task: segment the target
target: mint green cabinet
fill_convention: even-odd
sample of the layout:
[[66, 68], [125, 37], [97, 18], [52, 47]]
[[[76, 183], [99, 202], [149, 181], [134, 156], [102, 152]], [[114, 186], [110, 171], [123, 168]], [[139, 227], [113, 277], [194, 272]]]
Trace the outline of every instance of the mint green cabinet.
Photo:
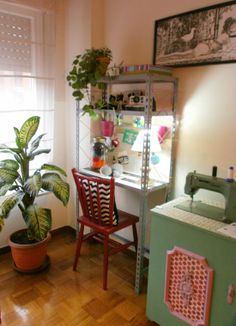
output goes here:
[[[154, 321], [163, 326], [183, 326], [188, 324], [170, 313], [167, 306], [164, 302], [165, 274], [167, 250], [171, 250], [176, 246], [192, 252], [206, 258], [209, 266], [214, 270], [214, 274], [209, 326], [236, 326], [236, 296], [233, 300], [232, 304], [228, 304], [227, 300], [228, 288], [230, 284], [236, 285], [236, 240], [220, 234], [213, 230], [209, 230], [209, 226], [195, 225], [178, 217], [173, 217], [171, 212], [175, 215], [177, 208], [166, 209], [164, 204], [161, 209], [153, 209], [152, 212], [149, 267], [147, 305], [147, 316], [149, 320]], [[167, 206], [173, 206], [170, 201]], [[203, 216], [198, 219], [204, 220]]]

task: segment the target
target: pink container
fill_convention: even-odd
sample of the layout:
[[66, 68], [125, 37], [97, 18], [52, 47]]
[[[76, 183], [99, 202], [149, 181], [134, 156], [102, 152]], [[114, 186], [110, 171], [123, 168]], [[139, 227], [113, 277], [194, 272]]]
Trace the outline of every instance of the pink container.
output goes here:
[[103, 136], [108, 137], [112, 137], [114, 130], [114, 122], [112, 121], [108, 121], [102, 120], [101, 123], [101, 132]]

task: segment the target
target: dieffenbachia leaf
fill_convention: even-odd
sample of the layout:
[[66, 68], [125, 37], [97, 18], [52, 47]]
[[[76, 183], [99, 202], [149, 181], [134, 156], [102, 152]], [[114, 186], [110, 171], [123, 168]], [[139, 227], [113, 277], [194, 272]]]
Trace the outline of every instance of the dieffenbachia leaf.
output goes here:
[[3, 218], [0, 217], [0, 233], [4, 225], [4, 221]]
[[0, 199], [0, 218], [7, 218], [10, 212], [18, 203], [18, 202], [22, 200], [24, 194], [21, 192], [16, 192], [14, 193], [6, 196], [1, 196]]
[[42, 179], [40, 173], [35, 173], [35, 174], [27, 179], [24, 185], [24, 188], [27, 193], [29, 193], [30, 196], [34, 196], [35, 198], [39, 192], [42, 186]]
[[17, 170], [19, 169], [19, 165], [18, 162], [15, 161], [10, 159], [8, 159], [0, 161], [0, 168], [5, 168], [13, 170]]
[[59, 173], [65, 176], [67, 176], [65, 171], [61, 168], [55, 165], [49, 164], [43, 164], [40, 169], [41, 170], [54, 171]]
[[29, 155], [30, 160], [32, 160], [36, 157], [35, 156], [42, 154], [46, 154], [50, 153], [51, 150], [49, 149], [41, 149], [43, 150], [39, 150], [34, 152]]
[[45, 134], [46, 133], [42, 134], [39, 136], [33, 141], [32, 141], [29, 153], [30, 156], [38, 147], [42, 138]]
[[28, 228], [29, 233], [34, 240], [39, 241], [44, 240], [42, 239], [46, 238], [47, 234], [51, 228], [51, 211], [50, 209], [42, 208], [35, 204], [30, 206], [23, 212], [23, 216]]
[[11, 188], [12, 190], [12, 184], [6, 184], [0, 187], [0, 196], [4, 196]]
[[70, 191], [69, 189], [69, 185], [61, 179], [61, 177], [56, 173], [46, 173], [42, 176], [42, 180], [43, 182], [42, 187], [44, 190], [53, 192], [56, 197], [60, 200], [61, 200], [65, 207], [67, 205], [69, 198]]
[[21, 148], [27, 148], [29, 142], [35, 134], [38, 128], [40, 120], [40, 117], [37, 116], [33, 116], [31, 117], [25, 121], [20, 130], [18, 133], [17, 140], [18, 140], [17, 144], [19, 143]]
[[22, 150], [18, 148], [14, 148], [8, 147], [8, 146], [4, 144], [0, 144], [0, 152], [3, 153], [20, 154], [22, 153]]
[[17, 171], [7, 168], [0, 168], [0, 186], [7, 184], [13, 184], [15, 180], [16, 180], [19, 175]]

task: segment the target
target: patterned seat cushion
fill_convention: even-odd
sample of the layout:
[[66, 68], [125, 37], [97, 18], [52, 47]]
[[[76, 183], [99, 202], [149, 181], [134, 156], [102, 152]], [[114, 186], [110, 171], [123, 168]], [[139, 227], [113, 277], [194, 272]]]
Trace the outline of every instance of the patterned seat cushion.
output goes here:
[[[109, 219], [110, 197], [110, 184], [98, 183], [90, 181], [90, 186], [92, 193], [92, 200], [93, 202], [91, 207], [89, 188], [88, 180], [84, 180], [82, 181], [84, 188], [90, 216], [92, 219], [92, 205], [94, 210], [95, 216], [95, 218], [98, 219], [98, 204], [97, 191], [97, 187], [99, 187], [100, 200], [101, 210], [101, 214], [102, 222], [105, 224], [109, 224]], [[117, 225], [118, 223], [118, 213], [115, 201], [114, 203], [113, 216], [113, 225]]]

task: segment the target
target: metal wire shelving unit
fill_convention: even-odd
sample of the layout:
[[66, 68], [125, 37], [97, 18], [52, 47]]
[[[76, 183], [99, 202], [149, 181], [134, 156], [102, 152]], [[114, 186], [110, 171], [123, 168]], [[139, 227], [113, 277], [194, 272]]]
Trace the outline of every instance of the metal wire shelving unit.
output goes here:
[[[145, 103], [143, 112], [137, 111], [130, 111], [122, 110], [121, 113], [125, 115], [129, 115], [144, 116], [144, 130], [151, 130], [151, 122], [153, 116], [173, 116], [172, 137], [172, 142], [170, 172], [170, 181], [165, 184], [150, 188], [148, 185], [150, 154], [150, 136], [148, 132], [145, 135], [143, 145], [140, 189], [138, 189], [140, 196], [139, 217], [138, 246], [136, 266], [135, 289], [136, 293], [140, 293], [142, 289], [143, 277], [146, 270], [144, 266], [144, 251], [146, 218], [148, 207], [148, 196], [151, 192], [158, 191], [159, 188], [168, 187], [168, 195], [171, 191], [171, 183], [173, 168], [173, 147], [176, 125], [176, 112], [177, 90], [178, 83], [177, 79], [170, 75], [160, 73], [158, 72], [153, 72], [129, 74], [111, 78], [107, 77], [100, 81], [106, 85], [105, 98], [110, 96], [112, 88], [118, 85], [122, 85], [122, 87], [126, 87], [126, 85], [144, 85], [145, 91]], [[157, 107], [157, 110], [153, 111], [153, 93], [152, 88], [154, 84], [167, 84], [165, 83], [172, 85], [173, 89], [171, 96], [171, 110], [167, 110]], [[77, 140], [77, 153], [76, 157], [77, 163], [77, 167], [80, 168], [80, 157], [81, 153], [80, 148], [80, 134], [79, 130], [80, 126], [80, 120], [81, 114], [79, 110], [79, 106], [77, 106], [76, 126], [77, 130], [76, 134]], [[123, 183], [116, 182], [116, 185], [126, 187]], [[131, 190], [132, 186], [127, 186], [127, 189]]]

